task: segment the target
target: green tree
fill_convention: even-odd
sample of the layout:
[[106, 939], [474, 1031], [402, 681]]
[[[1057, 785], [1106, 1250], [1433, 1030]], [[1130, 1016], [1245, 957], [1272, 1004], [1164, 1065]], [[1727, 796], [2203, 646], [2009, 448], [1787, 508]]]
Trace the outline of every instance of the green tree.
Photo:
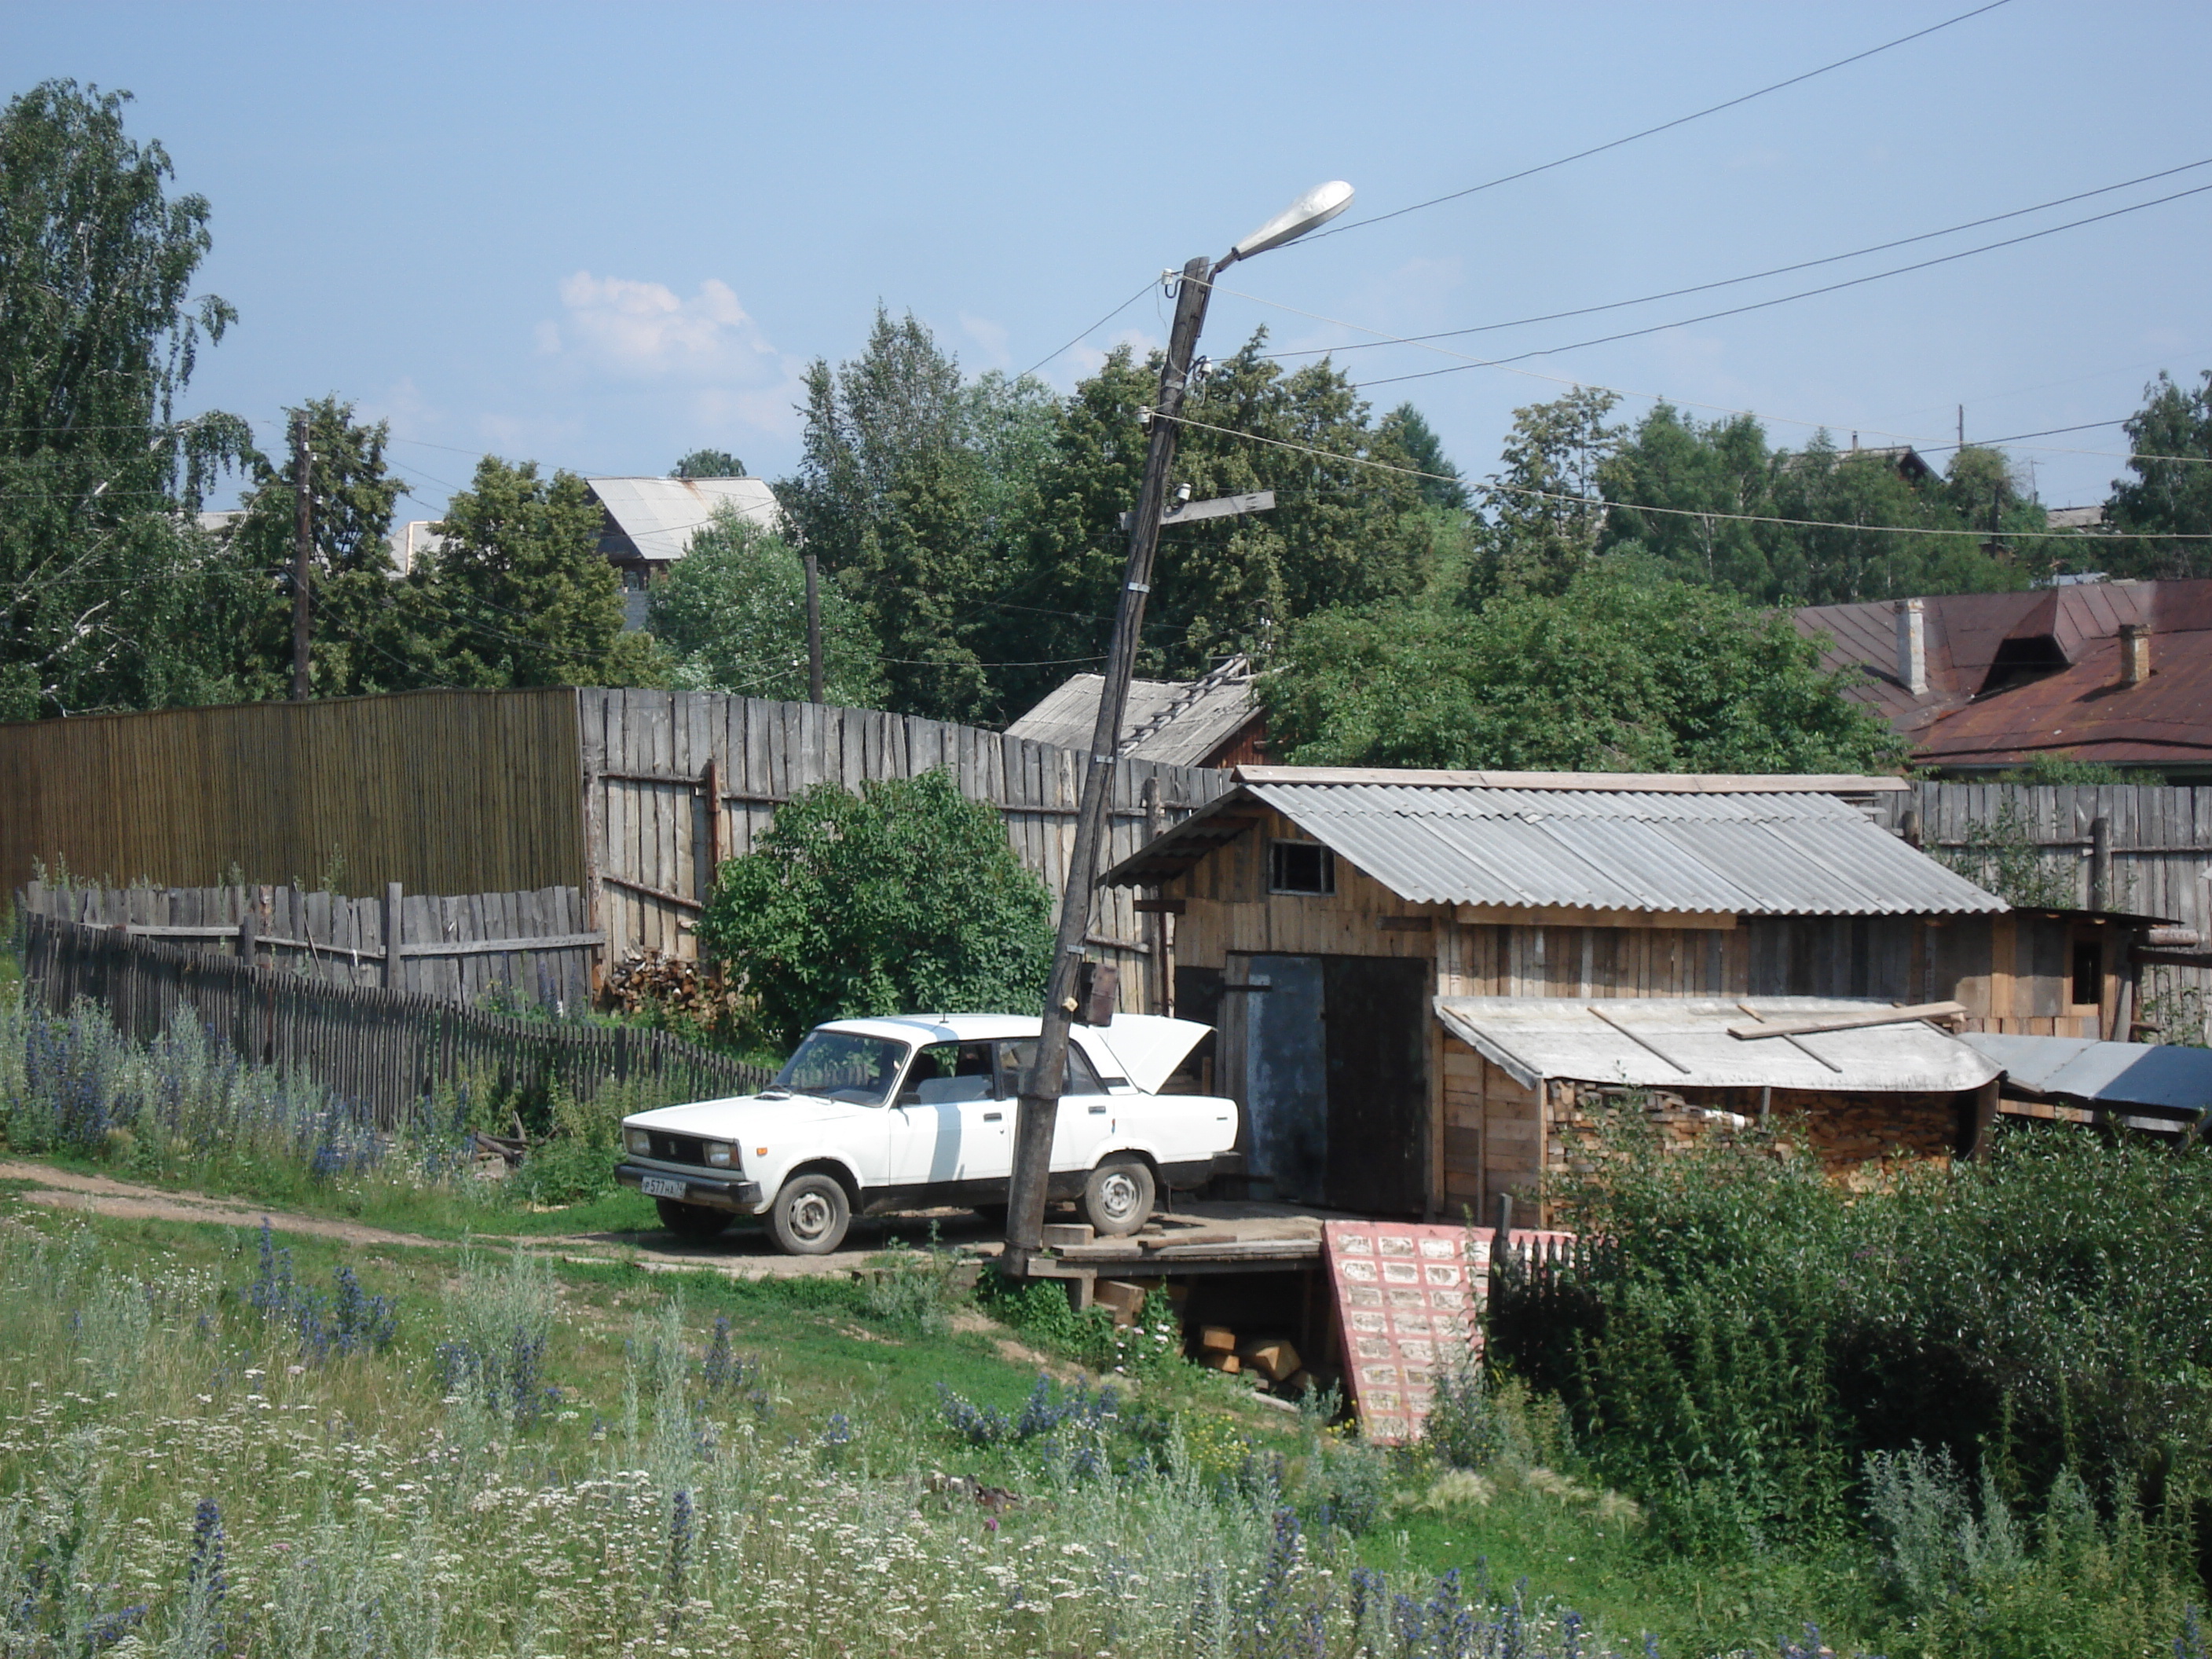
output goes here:
[[160, 143], [132, 139], [123, 126], [126, 95], [53, 80], [12, 99], [0, 113], [0, 718], [207, 700], [237, 694], [225, 653], [237, 613], [258, 603], [258, 577], [193, 522], [204, 489], [252, 447], [245, 422], [225, 414], [176, 421], [173, 403], [187, 386], [201, 342], [219, 340], [235, 313], [219, 297], [191, 295], [192, 279], [210, 246], [204, 198], [167, 193], [173, 168]]
[[[2106, 514], [2109, 524], [2120, 533], [2212, 535], [2212, 371], [2205, 371], [2195, 388], [2185, 388], [2163, 371], [2146, 390], [2144, 404], [2124, 425], [2131, 446], [2130, 479], [2115, 480]], [[2098, 562], [2118, 574], [2153, 577], [2195, 577], [2212, 574], [2212, 543], [2136, 542], [2097, 544]]]
[[[782, 538], [725, 507], [692, 537], [686, 554], [651, 591], [651, 631], [676, 658], [672, 680], [678, 686], [800, 702], [809, 695], [804, 561]], [[821, 590], [825, 697], [832, 702], [867, 708], [880, 705], [884, 691], [873, 634], [858, 605], [834, 584]]]
[[514, 464], [487, 455], [476, 468], [471, 489], [455, 494], [437, 531], [444, 544], [410, 580], [411, 605], [432, 638], [437, 681], [471, 686], [656, 684], [664, 682], [667, 667], [649, 635], [622, 633], [623, 610], [615, 571], [597, 549], [604, 516], [581, 477], [562, 470], [542, 478], [534, 462]]
[[988, 718], [996, 709], [989, 657], [1000, 642], [988, 603], [1004, 582], [1008, 551], [1023, 539], [1035, 469], [1051, 428], [1054, 401], [1041, 383], [992, 374], [964, 382], [957, 362], [911, 313], [895, 322], [880, 306], [862, 355], [834, 369], [822, 359], [809, 368], [801, 466], [778, 490], [802, 542], [864, 609], [878, 636], [891, 709], [960, 720]]
[[[387, 422], [356, 423], [352, 403], [328, 396], [307, 403], [313, 531], [312, 691], [318, 696], [352, 696], [413, 688], [429, 682], [434, 672], [415, 628], [391, 553], [389, 538], [395, 505], [409, 487], [386, 466]], [[245, 516], [228, 532], [238, 555], [256, 572], [288, 572], [294, 556], [295, 516], [295, 469], [288, 442], [280, 465], [257, 453], [251, 465], [255, 484], [241, 501]], [[289, 694], [291, 657], [291, 604], [289, 580], [273, 580], [241, 645], [240, 684], [251, 696], [280, 697]]]
[[1474, 612], [1406, 604], [1325, 612], [1296, 627], [1261, 686], [1273, 742], [1293, 763], [1518, 769], [1744, 772], [1865, 771], [1894, 764], [1899, 746], [1884, 723], [1841, 695], [1842, 678], [1822, 672], [1817, 644], [1799, 636], [1785, 617], [1754, 610], [1725, 593], [1669, 579], [1640, 559], [1607, 560], [1572, 579], [1560, 595], [1500, 595]]
[[877, 781], [856, 796], [831, 783], [809, 788], [782, 806], [754, 852], [723, 863], [697, 933], [703, 950], [742, 978], [763, 1036], [787, 1046], [823, 1019], [919, 1012], [1000, 1012], [1031, 1007], [1044, 992], [1053, 941], [1051, 899], [1042, 881], [1016, 860], [996, 810], [962, 796], [947, 772], [935, 771], [914, 779]]
[[1421, 471], [1433, 476], [1422, 479], [1418, 486], [1422, 500], [1433, 507], [1464, 510], [1470, 503], [1459, 469], [1446, 457], [1441, 441], [1416, 407], [1408, 401], [1385, 416], [1381, 424], [1382, 434], [1403, 453], [1408, 464]]
[[712, 448], [702, 448], [690, 453], [678, 461], [669, 475], [672, 477], [685, 479], [747, 477], [743, 460], [728, 452]]
[[1473, 597], [1500, 593], [1560, 593], [1596, 555], [1606, 516], [1600, 478], [1621, 436], [1621, 428], [1606, 423], [1619, 395], [1605, 389], [1577, 386], [1558, 400], [1515, 410], [1513, 430], [1502, 454], [1502, 469], [1477, 490], [1491, 533], [1488, 556], [1473, 572]]
[[[1286, 374], [1267, 355], [1264, 331], [1214, 369], [1185, 408], [1193, 423], [1181, 434], [1174, 477], [1200, 499], [1270, 489], [1277, 494], [1273, 512], [1177, 526], [1164, 532], [1152, 580], [1140, 672], [1168, 676], [1194, 675], [1232, 651], [1266, 652], [1279, 626], [1332, 605], [1366, 604], [1420, 592], [1439, 547], [1455, 539], [1401, 468], [1409, 463], [1392, 421], [1373, 423], [1351, 381], [1328, 362]], [[1000, 671], [1001, 706], [1017, 714], [1083, 664], [1103, 656], [1118, 598], [1128, 538], [1120, 520], [1138, 497], [1147, 441], [1139, 414], [1157, 396], [1158, 360], [1142, 365], [1120, 349], [1061, 405], [1049, 453], [1039, 468], [1030, 532], [1006, 586], [994, 599], [1004, 656], [1036, 665]]]

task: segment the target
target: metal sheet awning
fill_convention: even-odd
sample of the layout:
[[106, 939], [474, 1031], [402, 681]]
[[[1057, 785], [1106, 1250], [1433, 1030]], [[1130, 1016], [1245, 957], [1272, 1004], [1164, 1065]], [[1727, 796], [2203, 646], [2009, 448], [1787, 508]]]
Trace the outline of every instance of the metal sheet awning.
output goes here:
[[2006, 1073], [2009, 1083], [2028, 1093], [2113, 1105], [2130, 1105], [2178, 1113], [2200, 1114], [2212, 1105], [2212, 1049], [2118, 1042], [2082, 1039], [1976, 1033], [1961, 1039]]
[[1775, 1024], [1880, 1012], [1890, 1005], [1874, 1001], [1803, 997], [1635, 1000], [1439, 997], [1435, 1010], [1444, 1027], [1528, 1088], [1547, 1079], [1656, 1088], [1759, 1087], [1850, 1092], [1954, 1092], [1978, 1088], [1999, 1075], [2000, 1065], [1954, 1036], [1920, 1021], [1798, 1036], [1743, 1040], [1728, 1031], [1759, 1018]]

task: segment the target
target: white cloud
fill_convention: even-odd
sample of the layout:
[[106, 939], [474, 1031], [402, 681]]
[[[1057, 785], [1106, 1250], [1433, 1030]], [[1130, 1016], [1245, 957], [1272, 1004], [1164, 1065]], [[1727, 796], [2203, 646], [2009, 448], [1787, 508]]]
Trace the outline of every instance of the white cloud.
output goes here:
[[579, 271], [560, 283], [559, 292], [564, 313], [560, 323], [541, 322], [537, 329], [537, 347], [543, 355], [564, 358], [607, 374], [635, 380], [678, 380], [698, 383], [758, 386], [795, 379], [799, 365], [774, 347], [726, 283], [709, 277], [687, 299], [663, 283]]
[[1113, 348], [1127, 345], [1137, 364], [1143, 365], [1151, 352], [1164, 348], [1163, 341], [1137, 327], [1123, 328], [1098, 347], [1087, 343], [1073, 346], [1048, 367], [1047, 376], [1054, 380], [1071, 368], [1074, 371], [1067, 383], [1092, 376], [1103, 366]]
[[963, 313], [960, 314], [959, 320], [963, 331], [982, 349], [992, 367], [1005, 368], [1011, 361], [1008, 352], [1009, 331], [1005, 325]]

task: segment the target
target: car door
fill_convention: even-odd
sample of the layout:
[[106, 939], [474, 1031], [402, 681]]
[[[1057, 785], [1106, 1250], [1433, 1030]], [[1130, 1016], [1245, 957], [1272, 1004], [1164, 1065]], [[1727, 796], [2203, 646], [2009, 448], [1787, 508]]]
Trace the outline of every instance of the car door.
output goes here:
[[[1094, 1067], [1080, 1046], [1071, 1040], [1062, 1092], [1055, 1127], [1050, 1167], [1055, 1171], [1087, 1170], [1094, 1164], [1101, 1147], [1114, 1130], [1114, 1105]], [[1000, 1043], [1000, 1074], [1018, 1079], [1033, 1060], [1036, 1045], [1034, 1038]]]
[[943, 1042], [918, 1049], [902, 1079], [890, 1113], [890, 1187], [942, 1186], [967, 1177], [963, 1168], [971, 1160], [967, 1133], [972, 1121], [993, 1108], [992, 1044], [981, 1042]]

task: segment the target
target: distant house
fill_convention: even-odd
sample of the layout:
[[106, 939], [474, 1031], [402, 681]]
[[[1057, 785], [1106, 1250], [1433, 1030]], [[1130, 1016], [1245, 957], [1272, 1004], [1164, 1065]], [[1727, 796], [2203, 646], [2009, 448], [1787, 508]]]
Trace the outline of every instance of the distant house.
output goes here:
[[1890, 1018], [1893, 1006], [1954, 1002], [1969, 1030], [2094, 1040], [2127, 1031], [2131, 1018], [2126, 953], [2148, 919], [2066, 911], [2016, 911], [1869, 820], [1863, 808], [1903, 779], [1491, 773], [1242, 767], [1231, 788], [1109, 871], [1105, 884], [1151, 890], [1145, 908], [1172, 916], [1175, 1012], [1218, 1026], [1209, 1086], [1243, 1105], [1247, 1170], [1264, 1194], [1378, 1213], [1488, 1214], [1500, 1194], [1528, 1194], [1582, 1154], [1592, 1111], [1607, 1100], [1643, 1101], [1668, 1133], [1790, 1112], [1830, 1171], [1844, 1178], [1900, 1149], [1936, 1158], [1972, 1149], [1998, 1110], [1997, 1065], [1934, 1025]]
[[1808, 636], [1822, 637], [1828, 666], [1861, 669], [1868, 678], [1848, 695], [1878, 712], [1909, 744], [1915, 764], [1966, 776], [2025, 765], [2047, 757], [2155, 769], [2173, 782], [2212, 780], [2212, 579], [2170, 581], [2087, 581], [2022, 592], [1967, 594], [1810, 607], [1795, 612], [1796, 627]]
[[598, 549], [617, 570], [624, 592], [627, 629], [641, 629], [647, 616], [647, 589], [687, 553], [692, 535], [726, 507], [763, 528], [775, 529], [781, 524], [781, 509], [767, 481], [753, 477], [684, 478], [657, 477], [588, 477], [585, 481], [605, 514]]
[[[1219, 768], [1260, 763], [1266, 758], [1264, 717], [1256, 700], [1254, 666], [1240, 653], [1199, 679], [1186, 682], [1133, 681], [1117, 753], [1123, 757], [1189, 766]], [[1088, 749], [1094, 735], [1103, 680], [1098, 674], [1081, 674], [1071, 678], [1008, 727], [1007, 735], [1081, 751]]]

